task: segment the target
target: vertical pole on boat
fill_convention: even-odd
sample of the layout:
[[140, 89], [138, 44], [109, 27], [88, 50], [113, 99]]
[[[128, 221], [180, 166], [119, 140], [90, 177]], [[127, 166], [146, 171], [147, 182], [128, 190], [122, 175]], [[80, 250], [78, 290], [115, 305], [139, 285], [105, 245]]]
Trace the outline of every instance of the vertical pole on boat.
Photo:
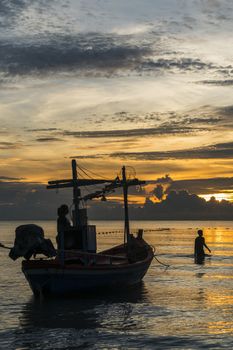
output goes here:
[[82, 231], [78, 233], [82, 235], [82, 248], [85, 252], [86, 250], [86, 245], [87, 247], [86, 240], [86, 232], [87, 228], [82, 225], [80, 225], [80, 217], [79, 219], [80, 207], [79, 209], [80, 200], [79, 199], [81, 195], [81, 192], [78, 186], [78, 181], [76, 160], [73, 159], [72, 162], [72, 166], [73, 186], [73, 202], [74, 206], [73, 219], [73, 226], [80, 231]]
[[72, 167], [73, 185], [73, 201], [74, 207], [73, 218], [73, 226], [76, 227], [78, 226], [79, 205], [79, 201], [80, 191], [77, 184], [77, 175], [76, 160], [73, 159], [72, 162]]
[[129, 222], [128, 205], [128, 188], [126, 176], [126, 170], [124, 165], [122, 168], [123, 190], [124, 198], [124, 205], [125, 219], [124, 236], [124, 244], [128, 242], [129, 242], [129, 237], [130, 233]]

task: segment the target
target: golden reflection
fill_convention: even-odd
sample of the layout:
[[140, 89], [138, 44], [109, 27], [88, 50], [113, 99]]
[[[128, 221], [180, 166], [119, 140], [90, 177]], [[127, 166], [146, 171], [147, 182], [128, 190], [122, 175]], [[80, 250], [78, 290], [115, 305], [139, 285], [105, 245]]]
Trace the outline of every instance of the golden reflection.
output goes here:
[[216, 322], [212, 322], [208, 323], [208, 326], [209, 334], [217, 334], [232, 333], [233, 331], [233, 320], [232, 322], [226, 321], [214, 321]]
[[221, 280], [224, 279], [233, 279], [233, 276], [231, 275], [214, 275], [214, 278], [221, 279]]
[[[130, 195], [129, 198], [129, 203], [132, 204], [136, 204], [141, 205], [145, 202], [145, 198], [144, 196]], [[124, 200], [123, 200], [122, 196], [114, 195], [110, 195], [112, 196], [107, 196], [107, 200], [112, 201], [119, 203], [123, 203]]]
[[[214, 305], [218, 306], [229, 305], [233, 305], [233, 295], [217, 294], [219, 293], [213, 292], [209, 292], [206, 299], [207, 303], [213, 306]], [[225, 279], [225, 276], [224, 277]]]
[[204, 233], [206, 240], [206, 242], [213, 243], [215, 243], [219, 245], [223, 245], [225, 243], [232, 243], [232, 231], [230, 231], [228, 232], [227, 228], [223, 227], [211, 227], [213, 228], [208, 228], [204, 229]]

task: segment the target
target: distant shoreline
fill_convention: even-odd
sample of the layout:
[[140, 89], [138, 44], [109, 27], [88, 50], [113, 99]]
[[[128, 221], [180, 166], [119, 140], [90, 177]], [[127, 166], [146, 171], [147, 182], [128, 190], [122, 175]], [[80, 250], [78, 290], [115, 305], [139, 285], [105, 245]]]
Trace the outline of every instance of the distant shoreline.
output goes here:
[[[171, 221], [175, 222], [180, 221], [227, 221], [232, 222], [233, 220], [233, 219], [210, 219], [196, 219], [198, 218], [192, 219], [169, 219], [135, 219], [133, 218], [129, 220], [132, 221], [155, 221], [167, 221], [171, 222]], [[25, 219], [0, 219], [0, 222], [23, 221], [52, 221], [56, 222], [56, 218], [54, 219], [49, 219], [35, 218], [27, 219], [29, 218]], [[89, 219], [89, 221], [104, 221], [108, 222], [113, 221], [124, 221], [124, 219], [98, 219], [92, 218], [94, 219]]]

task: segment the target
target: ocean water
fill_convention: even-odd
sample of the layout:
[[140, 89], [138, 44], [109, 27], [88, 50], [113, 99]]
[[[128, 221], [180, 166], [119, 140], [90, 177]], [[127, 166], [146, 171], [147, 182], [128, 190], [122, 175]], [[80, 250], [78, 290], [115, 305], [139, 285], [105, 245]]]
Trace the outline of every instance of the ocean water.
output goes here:
[[[0, 248], [0, 349], [34, 350], [69, 349], [191, 349], [233, 349], [233, 222], [181, 222], [146, 221], [146, 222], [131, 222], [132, 231], [142, 227], [145, 231], [143, 236], [156, 247], [157, 258], [162, 262], [171, 266], [167, 268], [154, 260], [141, 285], [126, 290], [119, 289], [109, 294], [95, 292], [75, 298], [35, 299], [21, 271], [21, 259], [14, 262], [8, 256], [8, 251]], [[121, 243], [123, 222], [101, 222], [96, 222], [98, 234], [98, 250]], [[206, 242], [212, 251], [212, 256], [206, 258], [204, 264], [199, 265], [194, 263], [193, 254], [193, 243], [198, 228], [203, 228]], [[14, 239], [14, 229], [23, 222], [0, 222], [0, 242], [10, 246]], [[36, 222], [43, 227], [47, 236], [54, 241], [56, 223], [51, 221]]]

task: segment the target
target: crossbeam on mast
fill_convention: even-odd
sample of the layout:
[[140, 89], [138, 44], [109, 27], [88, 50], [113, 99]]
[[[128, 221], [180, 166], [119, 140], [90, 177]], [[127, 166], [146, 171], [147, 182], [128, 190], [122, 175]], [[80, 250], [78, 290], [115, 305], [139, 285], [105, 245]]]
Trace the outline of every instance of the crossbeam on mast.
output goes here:
[[78, 179], [74, 180], [70, 179], [72, 180], [59, 180], [49, 181], [47, 187], [47, 189], [53, 189], [62, 188], [73, 187], [78, 186], [78, 187], [95, 185], [100, 184], [107, 183], [111, 183], [112, 181], [113, 180], [105, 179], [107, 180], [93, 179]]

